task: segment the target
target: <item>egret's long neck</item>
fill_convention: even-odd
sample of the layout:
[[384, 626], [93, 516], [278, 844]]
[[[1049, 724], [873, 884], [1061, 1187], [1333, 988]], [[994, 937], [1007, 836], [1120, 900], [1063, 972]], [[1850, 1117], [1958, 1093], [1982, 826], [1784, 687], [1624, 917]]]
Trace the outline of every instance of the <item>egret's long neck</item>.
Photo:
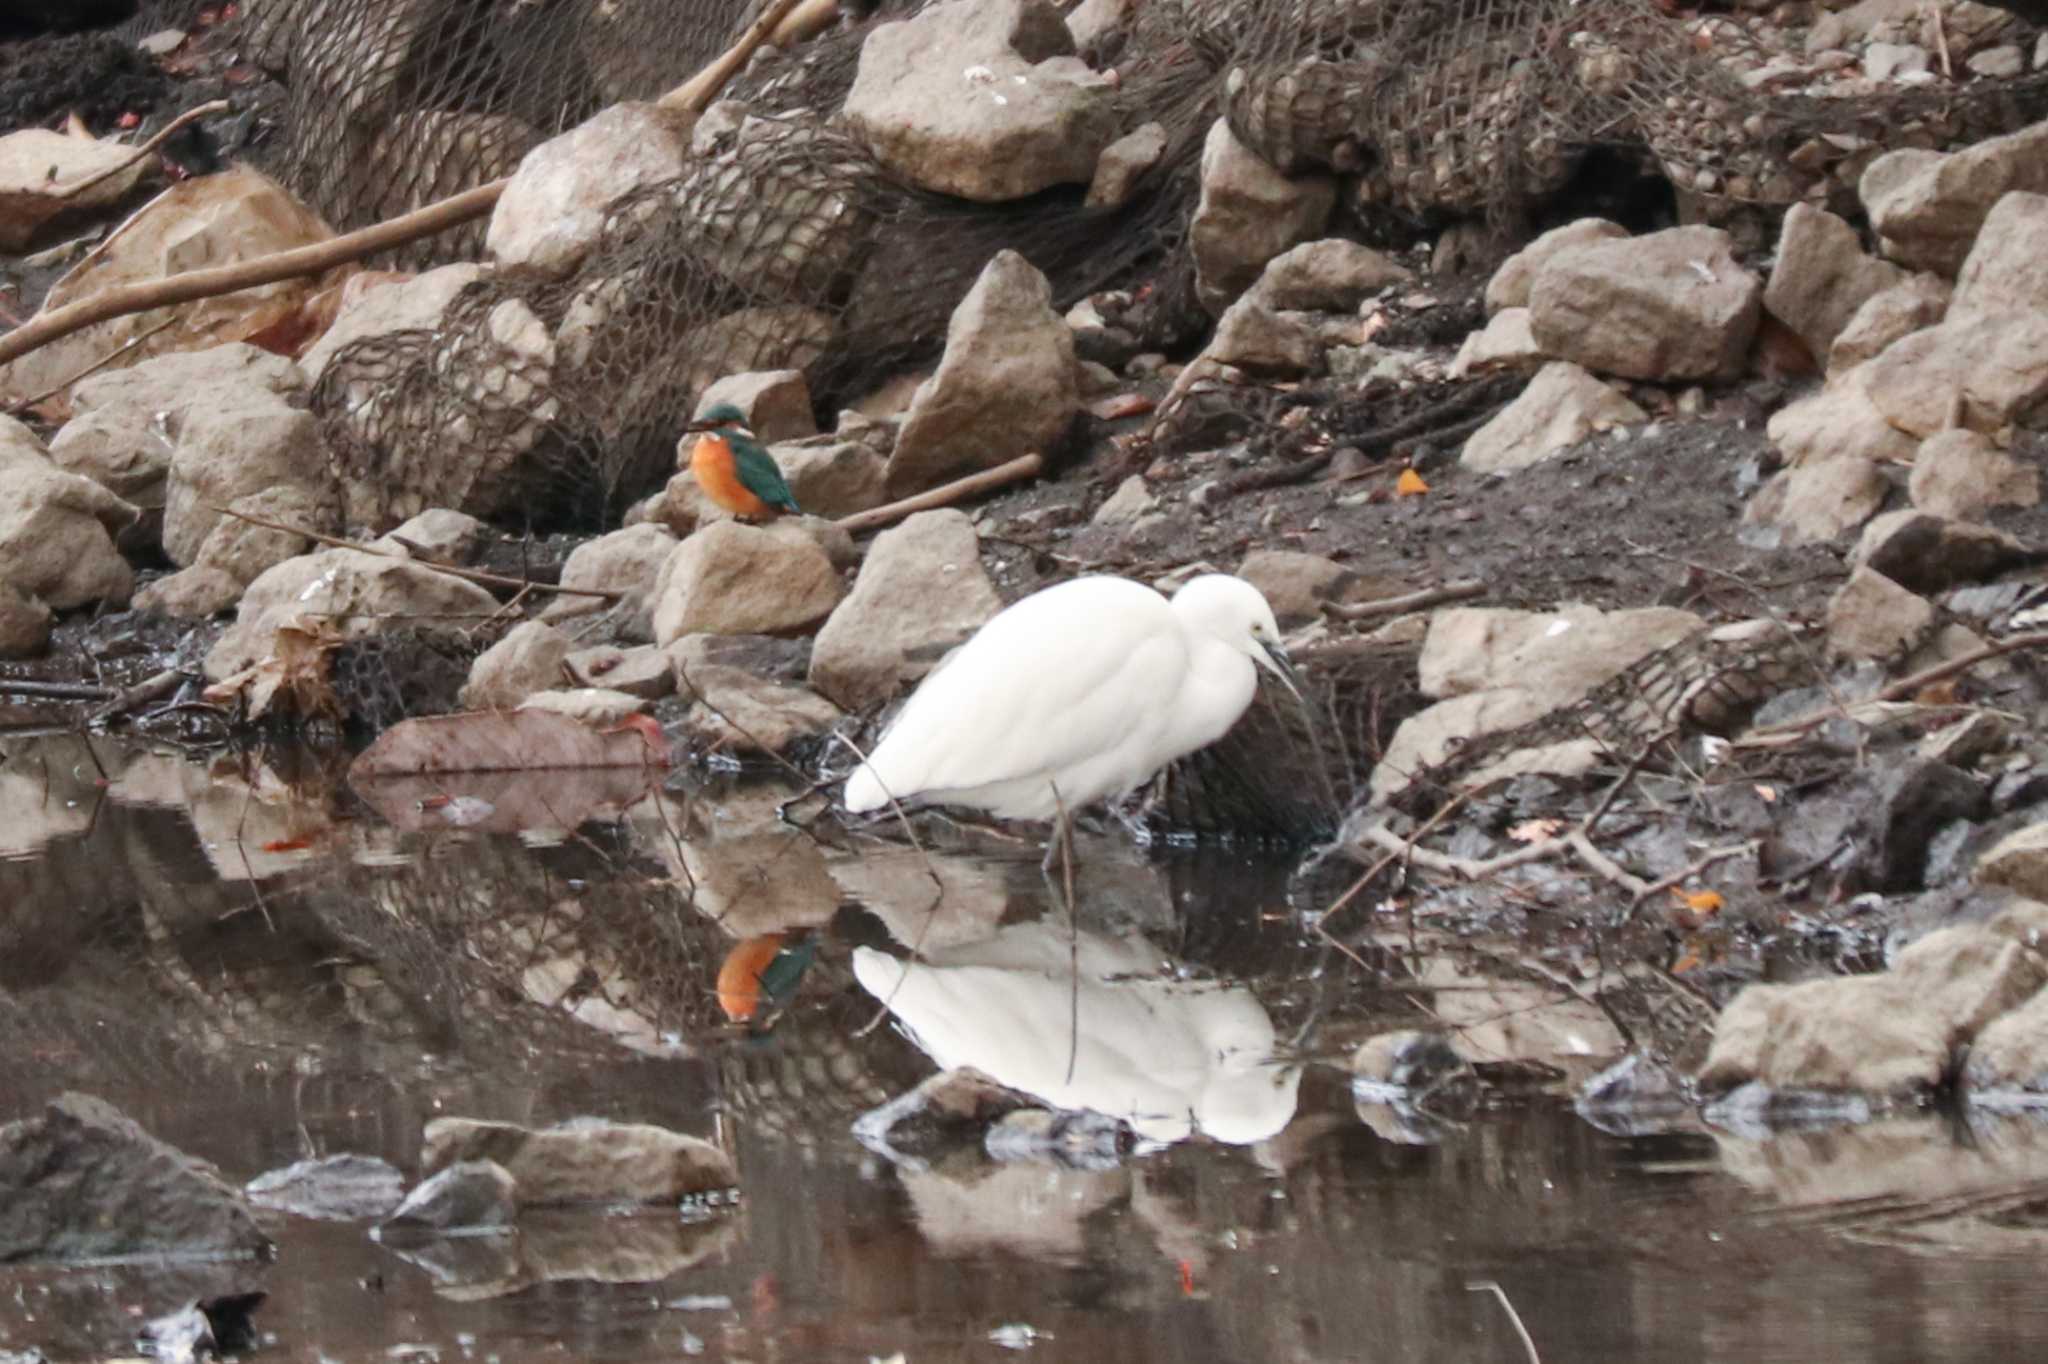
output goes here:
[[1215, 741], [1230, 729], [1251, 702], [1257, 688], [1256, 667], [1248, 656], [1209, 634], [1190, 632], [1190, 666], [1175, 701], [1177, 730], [1190, 744], [1189, 751]]

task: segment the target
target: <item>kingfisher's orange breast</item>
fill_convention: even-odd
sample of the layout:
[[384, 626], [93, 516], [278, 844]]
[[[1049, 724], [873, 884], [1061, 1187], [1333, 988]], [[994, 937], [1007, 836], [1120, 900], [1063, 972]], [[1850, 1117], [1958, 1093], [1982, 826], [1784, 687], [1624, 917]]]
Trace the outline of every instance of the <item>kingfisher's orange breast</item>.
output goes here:
[[706, 433], [700, 437], [693, 450], [690, 468], [701, 489], [718, 505], [742, 517], [763, 519], [771, 514], [772, 508], [741, 483], [729, 443], [715, 433]]

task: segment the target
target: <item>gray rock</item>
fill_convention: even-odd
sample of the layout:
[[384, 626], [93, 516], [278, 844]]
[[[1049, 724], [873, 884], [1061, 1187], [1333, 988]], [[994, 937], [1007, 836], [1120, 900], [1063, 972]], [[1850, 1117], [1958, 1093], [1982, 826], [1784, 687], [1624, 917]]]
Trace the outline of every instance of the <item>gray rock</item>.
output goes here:
[[1230, 303], [1257, 282], [1268, 263], [1294, 245], [1321, 237], [1336, 205], [1335, 180], [1318, 176], [1287, 177], [1273, 168], [1237, 140], [1221, 117], [1209, 130], [1202, 154], [1200, 198], [1190, 226], [1190, 245], [1197, 268], [1197, 297], [1212, 315], [1221, 316]]
[[15, 659], [39, 656], [47, 647], [52, 620], [52, 612], [40, 599], [25, 594], [5, 581], [0, 581], [0, 658]]
[[1376, 250], [1339, 237], [1305, 242], [1281, 253], [1266, 264], [1256, 286], [1266, 305], [1277, 310], [1351, 312], [1368, 297], [1390, 285], [1411, 281], [1414, 273]]
[[1858, 848], [1853, 884], [1845, 877], [1844, 890], [1868, 887], [1886, 895], [1922, 890], [1927, 885], [1929, 848], [1942, 830], [1958, 822], [1983, 819], [1989, 804], [1985, 789], [1970, 775], [1944, 762], [1911, 758], [1895, 763], [1881, 775], [1872, 801], [1860, 812], [1852, 836]]
[[905, 496], [1028, 453], [1047, 451], [1065, 432], [1080, 407], [1072, 332], [1050, 304], [1050, 288], [1044, 276], [1014, 251], [1002, 250], [991, 260], [950, 319], [944, 351], [937, 372], [917, 389], [888, 462], [887, 487], [891, 496]]
[[[645, 523], [600, 536], [575, 548], [564, 563], [559, 584], [564, 587], [623, 594], [617, 608], [622, 636], [633, 641], [653, 640], [653, 606], [661, 575], [681, 542], [663, 525]], [[558, 622], [607, 609], [600, 598], [556, 594], [542, 613], [543, 619]]]
[[700, 414], [722, 403], [736, 406], [746, 416], [751, 433], [763, 444], [800, 439], [818, 434], [808, 382], [800, 369], [740, 373], [719, 379], [704, 389], [695, 406]]
[[1917, 647], [1933, 630], [1936, 615], [1931, 604], [1869, 567], [1858, 568], [1830, 600], [1827, 618], [1828, 639], [1830, 650], [1841, 657], [1889, 662]]
[[92, 480], [58, 469], [29, 429], [11, 417], [0, 415], [0, 579], [22, 595], [36, 597], [53, 609], [63, 610], [99, 601], [125, 605], [133, 588], [133, 571], [117, 551], [112, 537], [134, 521], [137, 510]]
[[210, 1165], [159, 1141], [101, 1099], [69, 1092], [49, 1102], [39, 1114], [0, 1127], [0, 1261], [69, 1260], [137, 1256], [200, 1258], [262, 1255], [271, 1249], [246, 1199]]
[[2014, 311], [2048, 311], [2048, 253], [2042, 246], [2048, 239], [2048, 193], [2014, 192], [2001, 196], [1986, 217], [1959, 272], [1947, 318], [1948, 322]]
[[1056, 9], [1042, 0], [942, 0], [906, 20], [876, 26], [864, 41], [853, 86], [846, 97], [841, 119], [887, 169], [918, 187], [990, 204], [1021, 198], [1058, 184], [1089, 184], [1101, 153], [1119, 135], [1114, 85], [1074, 56], [1073, 39]]
[[[78, 138], [42, 128], [24, 128], [0, 137], [0, 251], [15, 254], [30, 246], [39, 232], [63, 217], [107, 211], [135, 188], [152, 168], [151, 158], [134, 158], [131, 150], [114, 141]], [[51, 191], [73, 186], [83, 187], [66, 195]], [[95, 176], [107, 177], [93, 184]]]
[[1922, 273], [1870, 297], [1853, 315], [1838, 334], [1824, 362], [1830, 376], [1840, 374], [1877, 355], [1898, 339], [1941, 322], [1950, 303], [1951, 289], [1939, 276]]
[[1894, 80], [1904, 76], [1929, 74], [1930, 57], [1928, 52], [1916, 45], [1876, 42], [1866, 48], [1863, 61], [1866, 76], [1873, 81]]
[[426, 1124], [421, 1157], [422, 1172], [437, 1172], [465, 1162], [494, 1161], [514, 1178], [519, 1208], [580, 1204], [671, 1203], [700, 1194], [728, 1189], [739, 1181], [730, 1157], [709, 1142], [653, 1125], [579, 1119], [537, 1130], [506, 1123], [442, 1117]]
[[308, 383], [318, 381], [335, 355], [346, 346], [364, 338], [409, 329], [436, 330], [452, 302], [464, 287], [486, 275], [484, 266], [465, 262], [441, 266], [412, 277], [367, 287], [345, 305], [332, 324], [300, 357], [297, 365]]
[[1091, 516], [1091, 523], [1099, 525], [1126, 525], [1135, 522], [1156, 507], [1158, 499], [1151, 491], [1142, 475], [1134, 474], [1125, 479]]
[[900, 686], [920, 678], [1002, 606], [980, 562], [978, 538], [970, 518], [957, 509], [920, 512], [876, 538], [850, 592], [818, 634], [808, 672], [811, 687], [847, 710], [863, 710], [888, 700]]
[[[225, 512], [215, 518], [198, 545], [189, 568], [215, 568], [239, 584], [246, 584], [276, 564], [311, 550], [316, 542], [308, 535], [278, 527], [301, 527], [326, 534], [338, 529], [338, 504], [330, 490], [314, 489], [294, 482], [281, 482], [224, 500]], [[178, 483], [173, 479], [172, 503], [179, 502]]]
[[1901, 267], [1865, 254], [1855, 231], [1843, 218], [1807, 204], [1795, 204], [1786, 214], [1775, 261], [1762, 301], [1766, 310], [1800, 336], [1816, 360], [1826, 362], [1834, 341], [1862, 305], [1881, 291], [1901, 285], [1911, 276]]
[[800, 529], [781, 526], [762, 528], [726, 521], [704, 526], [679, 544], [664, 564], [654, 592], [653, 633], [655, 642], [665, 647], [688, 633], [753, 634], [808, 630], [827, 617], [846, 592], [827, 553]]
[[1545, 232], [1506, 260], [1490, 279], [1485, 294], [1485, 307], [1490, 316], [1510, 308], [1527, 308], [1534, 279], [1546, 263], [1554, 257], [1582, 246], [1627, 239], [1629, 234], [1619, 225], [1603, 219], [1584, 218]]
[[1527, 307], [1514, 307], [1497, 311], [1483, 329], [1468, 334], [1449, 368], [1448, 377], [1458, 379], [1474, 373], [1502, 370], [1534, 371], [1544, 363], [1545, 355], [1535, 341]]
[[1322, 603], [1337, 600], [1356, 575], [1333, 560], [1323, 556], [1286, 550], [1256, 550], [1243, 557], [1236, 574], [1258, 588], [1284, 627], [1320, 619]]
[[1085, 208], [1115, 208], [1127, 203], [1143, 176], [1159, 163], [1167, 149], [1166, 129], [1158, 122], [1148, 122], [1110, 143], [1101, 153], [1085, 199]]
[[284, 561], [250, 583], [242, 596], [236, 620], [207, 655], [206, 674], [217, 682], [271, 655], [278, 628], [308, 619], [321, 622], [343, 639], [367, 638], [400, 626], [455, 639], [498, 613], [500, 603], [484, 588], [405, 560], [339, 547]]
[[310, 541], [248, 524], [230, 528], [229, 539], [206, 544], [225, 514], [216, 509], [247, 500], [309, 530], [331, 534], [341, 527], [342, 505], [315, 417], [264, 386], [243, 385], [208, 394], [208, 401], [189, 405], [173, 435], [175, 444], [168, 481], [163, 536], [165, 554], [182, 568], [206, 561], [247, 582], [271, 566], [304, 551]]
[[1999, 507], [2034, 507], [2041, 501], [2039, 468], [2001, 451], [1988, 437], [1975, 432], [1956, 430], [1935, 433], [1922, 443], [1913, 461], [1908, 487], [1915, 508], [1940, 517], [1967, 521]]
[[449, 509], [439, 508], [421, 512], [372, 543], [374, 548], [416, 557], [421, 554], [440, 563], [467, 564], [474, 558], [487, 530], [485, 524], [473, 516]]
[[460, 697], [462, 706], [472, 710], [507, 709], [517, 707], [534, 693], [564, 686], [568, 682], [563, 669], [573, 646], [569, 638], [554, 626], [535, 619], [520, 623], [475, 659]]
[[574, 651], [567, 656], [566, 665], [569, 672], [586, 683], [647, 700], [656, 700], [668, 695], [674, 690], [675, 679], [668, 654], [650, 644], [626, 649], [606, 645]]
[[491, 1234], [509, 1231], [516, 1216], [518, 1188], [513, 1175], [491, 1159], [463, 1161], [439, 1170], [409, 1192], [402, 1202], [378, 1228], [380, 1238], [396, 1239], [423, 1234]]
[[821, 438], [808, 442], [779, 444], [770, 449], [798, 503], [810, 515], [828, 518], [844, 517], [882, 505], [887, 499], [887, 458], [866, 441]]
[[1628, 399], [1577, 364], [1556, 360], [1545, 365], [1519, 396], [1467, 439], [1459, 463], [1480, 473], [1523, 468], [1555, 455], [1602, 431], [1648, 420], [1647, 414]]
[[1780, 528], [1792, 544], [1830, 541], [1868, 521], [1884, 503], [1891, 486], [1874, 462], [1854, 454], [1835, 458], [1821, 459], [1779, 472], [1762, 486], [1744, 509], [1745, 524]]
[[1762, 284], [1735, 260], [1732, 239], [1720, 229], [1682, 226], [1632, 239], [1592, 243], [1553, 255], [1536, 274], [1529, 296], [1533, 336], [1546, 353], [1602, 373], [1654, 380], [1725, 378], [1741, 374], [1761, 315]]
[[1973, 75], [1988, 78], [2010, 78], [2023, 74], [2026, 69], [2026, 55], [2017, 44], [2001, 44], [1972, 54], [1965, 62], [1966, 69]]
[[2031, 558], [2027, 547], [2010, 535], [1982, 525], [1949, 519], [1909, 508], [1877, 518], [1866, 528], [1852, 559], [1853, 566], [1873, 568], [1913, 592], [1933, 594], [1961, 584], [1985, 579]]
[[201, 564], [171, 573], [150, 583], [135, 593], [132, 603], [135, 609], [154, 612], [175, 620], [203, 620], [233, 609], [241, 599], [246, 585], [228, 571], [210, 564]]
[[1268, 306], [1256, 287], [1236, 299], [1224, 312], [1204, 353], [1205, 358], [1259, 375], [1298, 376], [1320, 368], [1324, 348], [1315, 329], [1307, 323], [1304, 314], [1279, 312]]
[[1952, 276], [1959, 270], [1987, 215], [1998, 200], [2013, 189], [2048, 194], [2048, 123], [2038, 123], [2014, 133], [1981, 141], [1960, 151], [1945, 153], [1905, 148], [1879, 156], [1863, 171], [1858, 190], [1887, 255], [1909, 266]]
[[399, 1205], [405, 1195], [401, 1173], [385, 1160], [360, 1154], [349, 1153], [302, 1161], [255, 1177], [245, 1187], [245, 1193], [258, 1206], [306, 1218], [335, 1221], [371, 1220], [383, 1217]]
[[717, 752], [777, 754], [788, 751], [796, 742], [828, 732], [843, 717], [839, 708], [806, 687], [764, 677], [743, 666], [724, 661], [726, 637], [689, 634], [664, 651], [677, 692], [694, 704], [683, 725], [687, 738]]
[[1850, 1092], [1901, 1098], [1927, 1095], [1939, 1085], [1956, 1051], [1995, 1018], [2020, 1004], [2048, 979], [2048, 966], [2038, 952], [1987, 926], [1963, 926], [1935, 930], [1900, 953], [1892, 970], [1877, 975], [1816, 980], [1797, 985], [1750, 985], [1721, 1013], [1711, 1052], [1697, 1080], [1704, 1091], [1719, 1093], [1753, 1082], [1775, 1089]]
[[689, 141], [693, 118], [652, 103], [623, 102], [611, 104], [587, 121], [532, 148], [521, 161], [492, 212], [485, 245], [499, 265], [527, 268], [558, 276], [568, 274], [601, 239], [610, 203], [636, 188], [679, 177], [690, 168]]

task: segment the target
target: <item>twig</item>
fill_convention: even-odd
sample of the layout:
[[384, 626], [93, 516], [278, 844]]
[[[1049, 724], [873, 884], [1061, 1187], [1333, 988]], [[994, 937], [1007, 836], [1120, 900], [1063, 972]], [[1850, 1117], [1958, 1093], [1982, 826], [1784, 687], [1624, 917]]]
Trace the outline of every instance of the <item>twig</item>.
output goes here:
[[169, 138], [186, 126], [204, 117], [227, 111], [231, 106], [227, 99], [219, 99], [197, 106], [179, 115], [120, 162], [108, 166], [79, 181], [46, 191], [49, 197], [68, 198], [81, 193], [124, 171], [157, 150]]
[[[510, 181], [508, 177], [494, 180], [387, 221], [319, 243], [207, 270], [192, 271], [107, 290], [39, 315], [0, 338], [0, 366], [61, 337], [102, 321], [322, 272], [466, 223], [492, 211]], [[661, 101], [666, 107], [702, 111], [770, 34], [797, 8], [801, 0], [774, 0], [734, 47]]]
[[1953, 79], [1953, 69], [1949, 47], [1947, 43], [1941, 5], [1937, 2], [1927, 6], [1932, 19], [1937, 50], [1944, 78]]
[[1744, 843], [1713, 849], [1680, 871], [1645, 885], [1623, 916], [1624, 920], [1646, 900], [1680, 885], [1720, 862], [1754, 852], [1758, 844], [1753, 840]]
[[1323, 604], [1323, 611], [1332, 617], [1353, 621], [1398, 615], [1448, 602], [1472, 599], [1487, 594], [1487, 584], [1479, 581], [1464, 581], [1372, 601], [1352, 604], [1329, 602]]
[[995, 467], [951, 482], [917, 495], [839, 519], [835, 524], [849, 533], [858, 533], [888, 525], [919, 511], [948, 506], [978, 494], [1035, 476], [1043, 469], [1043, 457], [1035, 453], [1022, 456]]
[[1466, 801], [1472, 793], [1465, 791], [1459, 793], [1441, 807], [1409, 838], [1401, 842], [1399, 847], [1388, 851], [1316, 918], [1315, 925], [1318, 931], [1327, 934], [1324, 924], [1370, 883], [1387, 865], [1398, 858], [1403, 858], [1416, 851], [1419, 841]]
[[784, 22], [805, 0], [774, 0], [731, 48], [683, 84], [659, 98], [657, 102], [661, 107], [700, 113], [709, 106], [726, 83], [744, 67], [755, 51], [780, 30]]
[[459, 567], [429, 559], [419, 559], [366, 544], [259, 517], [227, 507], [209, 507], [208, 509], [261, 527], [304, 537], [318, 543], [349, 549], [374, 556], [398, 559], [432, 571], [443, 573], [476, 583], [527, 591], [536, 591], [597, 598], [608, 603], [615, 603], [623, 598], [620, 592], [595, 589], [576, 588], [521, 579], [480, 570]]
[[[1934, 665], [1889, 684], [1860, 705], [1901, 702], [1928, 686], [1966, 671], [1980, 663], [2014, 652], [2048, 646], [2048, 631], [2038, 631], [2011, 637], [1985, 646], [1940, 664]], [[1830, 708], [1801, 718], [1750, 731], [1735, 741], [1738, 746], [1768, 746], [1773, 736], [1789, 736], [1806, 733], [1842, 712]]]
[[149, 678], [121, 692], [89, 718], [96, 724], [126, 713], [139, 706], [161, 699], [174, 693], [188, 675], [182, 669], [172, 668], [161, 671]]
[[98, 685], [25, 679], [0, 679], [0, 693], [44, 699], [64, 700], [103, 701], [115, 699], [119, 694], [113, 689]]
[[1541, 1364], [1540, 1356], [1532, 1338], [1502, 1287], [1495, 1280], [1469, 1281], [1466, 1286], [1467, 1291], [1490, 1292], [1496, 1297], [1507, 1314], [1528, 1356], [1530, 1364]]
[[20, 400], [7, 409], [8, 415], [18, 415], [64, 392], [77, 383], [108, 365], [126, 353], [170, 327], [178, 320], [175, 314], [122, 344], [101, 358], [90, 363], [42, 393]]
[[322, 242], [206, 270], [190, 271], [102, 291], [59, 308], [36, 315], [18, 329], [0, 337], [0, 366], [45, 344], [94, 324], [152, 309], [214, 297], [262, 285], [313, 274], [443, 231], [490, 212], [510, 180], [499, 179], [385, 222]]

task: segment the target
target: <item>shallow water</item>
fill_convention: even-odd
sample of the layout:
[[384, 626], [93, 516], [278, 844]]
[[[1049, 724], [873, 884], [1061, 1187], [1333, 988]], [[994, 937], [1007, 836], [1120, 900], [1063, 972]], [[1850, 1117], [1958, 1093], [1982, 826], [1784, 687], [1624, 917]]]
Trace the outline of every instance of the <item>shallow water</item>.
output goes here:
[[[1597, 1023], [1514, 996], [1460, 944], [1395, 924], [1371, 972], [1302, 934], [1286, 908], [1286, 865], [1223, 849], [1139, 854], [1120, 833], [1083, 838], [1075, 926], [1054, 906], [1031, 849], [960, 841], [935, 828], [931, 859], [874, 839], [806, 834], [776, 821], [777, 791], [552, 774], [463, 789], [352, 791], [319, 761], [214, 761], [63, 740], [4, 746], [0, 804], [0, 1120], [29, 1114], [63, 1088], [90, 1090], [239, 1182], [311, 1155], [360, 1151], [415, 1169], [423, 1124], [445, 1114], [547, 1124], [583, 1114], [657, 1123], [718, 1142], [739, 1169], [740, 1207], [706, 1216], [527, 1213], [516, 1234], [398, 1252], [354, 1224], [273, 1217], [274, 1264], [0, 1270], [0, 1347], [79, 1359], [129, 1350], [138, 1323], [204, 1293], [262, 1286], [261, 1358], [541, 1360], [995, 1358], [1525, 1360], [1517, 1319], [1545, 1360], [2009, 1359], [2048, 1344], [2034, 1208], [2048, 1197], [2048, 1130], [2026, 1119], [1907, 1117], [1831, 1132], [1734, 1134], [1679, 1115], [1653, 1135], [1613, 1136], [1538, 1092], [1430, 1131], [1355, 1099], [1329, 1060], [1375, 1029], [1414, 1022], [1420, 1001], [1567, 1081], [1594, 1063], [1564, 1054]], [[934, 1070], [900, 1026], [876, 1025], [879, 993], [947, 1061], [970, 1061], [1124, 1113], [1152, 1142], [1120, 1163], [993, 1162], [973, 1147], [892, 1159], [853, 1138], [854, 1120]], [[819, 933], [818, 960], [771, 1031], [750, 1035], [720, 1013], [712, 983], [734, 938], [806, 925]], [[917, 987], [875, 984], [910, 941], [935, 965]]]

